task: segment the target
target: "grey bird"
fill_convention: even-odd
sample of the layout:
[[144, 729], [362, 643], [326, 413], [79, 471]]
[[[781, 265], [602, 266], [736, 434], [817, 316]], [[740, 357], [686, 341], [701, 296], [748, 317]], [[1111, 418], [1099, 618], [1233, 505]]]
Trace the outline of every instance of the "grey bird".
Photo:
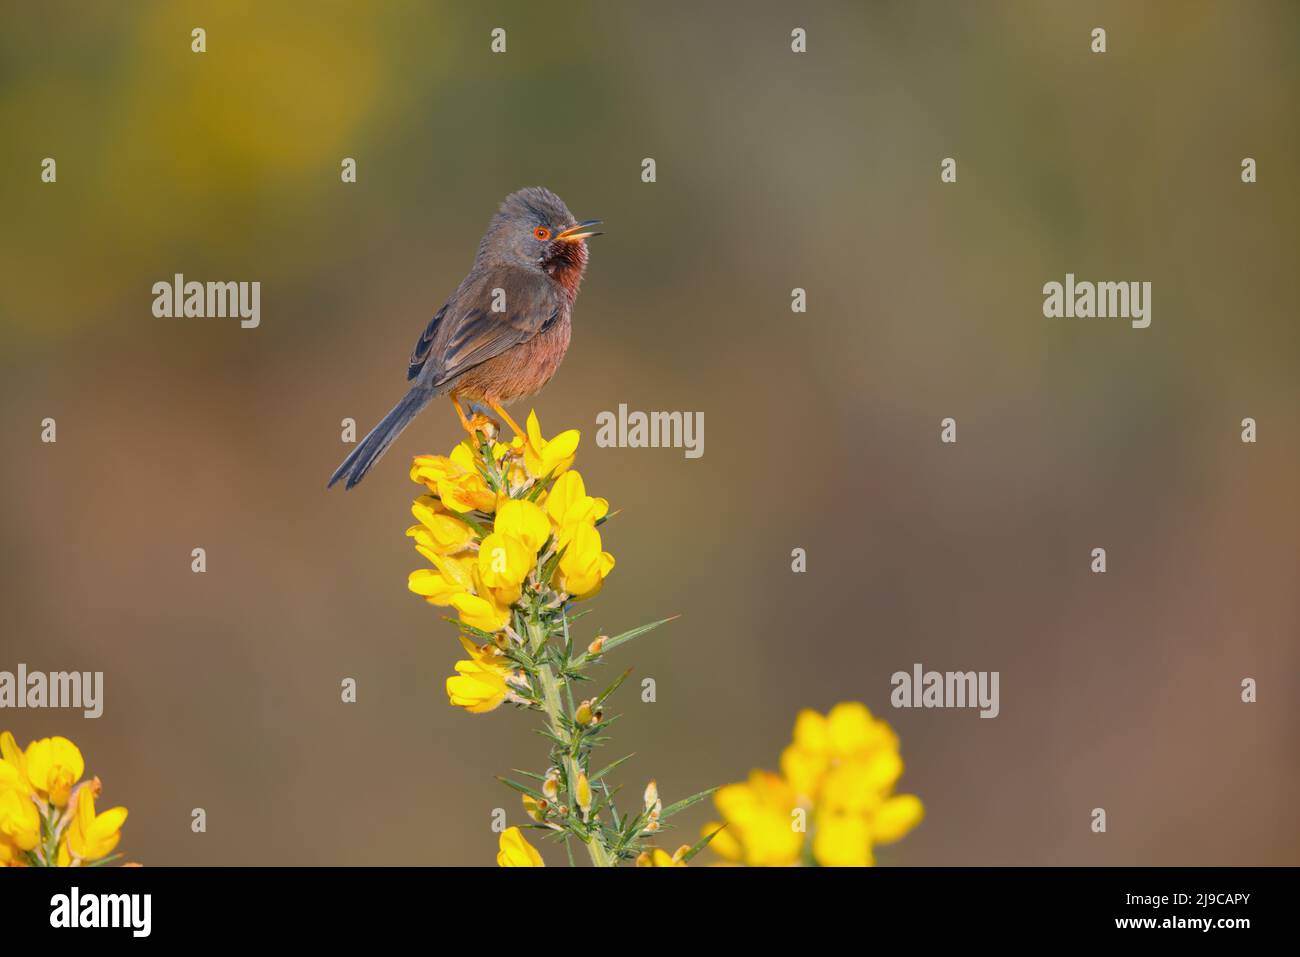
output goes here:
[[502, 405], [537, 393], [554, 375], [568, 348], [571, 335], [571, 314], [588, 258], [586, 242], [600, 220], [576, 221], [563, 201], [546, 188], [530, 187], [507, 195], [482, 238], [471, 269], [447, 302], [438, 310], [417, 342], [408, 364], [409, 391], [345, 459], [329, 480], [330, 488], [345, 476], [348, 490], [358, 484], [415, 416], [437, 395], [449, 395], [464, 429], [473, 432], [460, 400], [484, 403], [518, 434], [523, 432]]

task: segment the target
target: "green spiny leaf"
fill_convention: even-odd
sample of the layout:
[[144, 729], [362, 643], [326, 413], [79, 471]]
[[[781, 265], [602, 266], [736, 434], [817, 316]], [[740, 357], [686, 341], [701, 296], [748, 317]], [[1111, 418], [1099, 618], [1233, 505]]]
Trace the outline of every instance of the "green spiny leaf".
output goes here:
[[662, 625], [677, 619], [681, 615], [675, 615], [635, 628], [606, 640], [602, 648], [602, 655], [607, 652]]
[[561, 749], [562, 753], [567, 753], [570, 744], [568, 741], [556, 736], [546, 728], [533, 728], [534, 732], [546, 738], [551, 741]]
[[534, 789], [502, 776], [497, 776], [498, 780], [507, 786], [521, 793], [539, 800], [544, 799], [541, 793]]
[[710, 843], [714, 837], [726, 828], [727, 824], [722, 824], [705, 836], [685, 853], [682, 858], [683, 862], [689, 863], [692, 859]]
[[600, 787], [605, 794], [611, 813], [612, 821], [615, 831], [618, 831], [622, 826], [615, 802], [615, 797], [619, 789], [610, 790], [607, 782], [601, 782]]
[[602, 702], [612, 694], [629, 676], [632, 672], [633, 668], [629, 667], [603, 692], [594, 699], [593, 705]]
[[459, 627], [461, 631], [471, 636], [477, 637], [484, 641], [495, 641], [495, 634], [483, 630], [475, 627], [450, 616], [442, 616], [442, 619], [451, 623]]
[[588, 779], [594, 784], [601, 780], [607, 774], [634, 756], [634, 754], [629, 754], [614, 761]]
[[715, 786], [679, 801], [663, 809], [660, 819], [665, 820], [671, 816], [708, 797], [717, 791], [719, 787]]
[[[646, 624], [610, 638], [606, 638], [598, 656], [602, 657], [615, 648], [644, 634], [662, 625], [677, 619], [681, 615], [674, 616]], [[571, 666], [575, 668], [583, 666], [597, 656], [586, 652], [571, 661]]]

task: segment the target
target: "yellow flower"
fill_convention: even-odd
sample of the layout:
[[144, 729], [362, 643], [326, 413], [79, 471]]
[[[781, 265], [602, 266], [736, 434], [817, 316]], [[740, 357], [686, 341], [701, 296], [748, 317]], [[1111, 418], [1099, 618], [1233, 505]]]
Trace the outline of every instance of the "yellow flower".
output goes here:
[[854, 814], [818, 813], [813, 843], [813, 854], [818, 863], [823, 866], [856, 867], [872, 866], [874, 862], [871, 835], [866, 817]]
[[710, 834], [723, 823], [728, 826], [713, 838], [709, 846], [726, 859], [752, 866], [787, 866], [799, 863], [805, 835], [797, 827], [795, 791], [780, 776], [766, 771], [754, 770], [747, 782], [723, 786], [714, 794], [714, 802], [724, 821], [706, 824], [702, 834]]
[[119, 843], [121, 828], [127, 817], [128, 811], [123, 807], [115, 807], [97, 815], [94, 806], [95, 793], [99, 790], [97, 778], [92, 784], [80, 786], [77, 791], [76, 814], [70, 823], [58, 850], [58, 862], [60, 866], [69, 866], [73, 860], [96, 861], [110, 854]]
[[496, 596], [489, 591], [486, 597], [462, 591], [450, 597], [450, 603], [459, 613], [460, 621], [472, 627], [487, 632], [495, 632], [504, 628], [510, 621], [511, 611], [509, 602], [499, 602]]
[[452, 600], [456, 595], [473, 590], [472, 565], [469, 560], [447, 557], [419, 546], [417, 550], [434, 564], [435, 569], [421, 569], [411, 572], [408, 578], [408, 590], [423, 597], [432, 604], [446, 606], [453, 604]]
[[494, 533], [507, 535], [520, 541], [534, 556], [542, 549], [550, 534], [550, 527], [546, 514], [540, 506], [530, 501], [519, 499], [507, 499], [499, 506], [494, 522]]
[[600, 534], [594, 524], [610, 512], [610, 503], [587, 494], [581, 474], [571, 470], [558, 478], [546, 497], [546, 514], [555, 530], [555, 545], [565, 551], [555, 574], [555, 585], [578, 598], [587, 598], [598, 592], [605, 578], [614, 568], [614, 555], [602, 550]]
[[40, 839], [40, 816], [36, 805], [18, 775], [8, 763], [0, 763], [0, 866], [21, 861], [21, 854], [36, 847]]
[[545, 866], [539, 853], [524, 837], [518, 827], [510, 827], [501, 833], [499, 840], [499, 852], [497, 856], [497, 864], [502, 867], [541, 867]]
[[512, 670], [509, 662], [497, 648], [490, 644], [479, 646], [461, 634], [458, 638], [471, 659], [455, 663], [456, 676], [446, 679], [446, 689], [451, 705], [463, 708], [471, 713], [486, 713], [498, 707], [509, 695], [508, 677]]
[[852, 759], [831, 768], [826, 774], [817, 804], [818, 808], [833, 812], [863, 814], [874, 812], [891, 791], [902, 769], [902, 761], [896, 752], [888, 751], [866, 759]]
[[437, 494], [439, 486], [444, 482], [457, 482], [469, 475], [478, 474], [473, 451], [467, 442], [463, 442], [454, 447], [450, 456], [422, 455], [414, 457], [410, 475], [413, 482], [425, 485], [432, 492]]
[[0, 761], [0, 789], [12, 789], [20, 792], [25, 796], [30, 795], [30, 789], [26, 783], [25, 779], [17, 767], [7, 762]]
[[417, 545], [417, 551], [435, 565], [434, 569], [418, 569], [408, 575], [408, 590], [424, 598], [431, 604], [454, 607], [465, 624], [486, 632], [497, 632], [510, 622], [512, 605], [519, 599], [528, 568], [520, 575], [519, 570], [524, 561], [518, 543], [489, 536], [479, 556], [449, 557]]
[[449, 457], [432, 455], [420, 455], [414, 457], [410, 477], [413, 482], [426, 485], [430, 491], [436, 493], [438, 484], [443, 479], [456, 477], [464, 473], [464, 469], [452, 462]]
[[584, 523], [577, 526], [558, 565], [556, 579], [558, 587], [577, 598], [589, 597], [596, 593], [615, 564], [613, 555], [603, 551], [600, 535], [593, 525]]
[[821, 866], [872, 866], [875, 846], [900, 840], [924, 818], [924, 806], [915, 795], [894, 795], [893, 790], [903, 770], [898, 738], [886, 721], [875, 719], [861, 703], [841, 703], [824, 716], [807, 708], [797, 716], [792, 743], [781, 755], [782, 776], [754, 772], [748, 784], [727, 786], [715, 794], [715, 801], [729, 827], [714, 838], [710, 846], [727, 859], [754, 865], [793, 863], [805, 851], [801, 833], [793, 841], [777, 825], [797, 807], [810, 811], [811, 857]]
[[566, 430], [548, 441], [542, 437], [538, 420], [535, 411], [530, 411], [526, 424], [527, 439], [517, 438], [515, 442], [523, 445], [525, 466], [529, 476], [538, 479], [560, 474], [572, 465], [580, 437], [579, 430]]
[[63, 737], [57, 736], [30, 742], [25, 753], [26, 775], [33, 788], [57, 807], [66, 807], [72, 787], [81, 777], [84, 772], [84, 759], [75, 744]]
[[579, 526], [585, 524], [593, 525], [608, 513], [610, 503], [602, 498], [594, 498], [586, 494], [584, 482], [580, 473], [571, 469], [559, 477], [545, 497], [546, 514], [555, 528], [557, 547], [562, 548], [566, 546]]
[[661, 848], [653, 848], [642, 852], [635, 861], [637, 867], [687, 867], [687, 863], [682, 859], [689, 850], [689, 846], [683, 845], [671, 856]]
[[896, 842], [923, 820], [924, 808], [919, 798], [910, 794], [894, 795], [886, 800], [876, 809], [871, 821], [873, 843], [886, 844]]
[[465, 475], [453, 481], [445, 479], [438, 483], [438, 496], [444, 506], [455, 512], [460, 513], [476, 510], [491, 513], [496, 506], [497, 496], [489, 488], [481, 475], [476, 473]]
[[871, 765], [878, 786], [886, 790], [892, 787], [902, 770], [902, 763], [898, 756], [899, 741], [886, 721], [874, 719], [862, 703], [849, 702], [836, 705], [826, 716], [806, 708], [797, 715], [793, 743], [782, 753], [781, 768], [801, 798], [816, 800], [830, 770], [846, 762], [865, 762]]
[[0, 787], [4, 786], [7, 780], [11, 786], [18, 787], [25, 794], [33, 794], [34, 790], [26, 772], [26, 758], [22, 750], [18, 748], [16, 741], [11, 732], [5, 730], [0, 736]]
[[478, 571], [482, 581], [490, 588], [517, 588], [522, 584], [536, 563], [536, 551], [514, 536], [500, 532], [493, 532], [483, 539], [478, 552]]
[[467, 441], [454, 447], [450, 457], [427, 455], [414, 457], [411, 473], [412, 480], [423, 484], [438, 497], [444, 507], [453, 512], [462, 513], [476, 509], [490, 513], [495, 508], [496, 496], [487, 486], [475, 463], [474, 454]]
[[468, 524], [441, 509], [439, 501], [432, 495], [416, 499], [412, 506], [412, 512], [419, 524], [409, 527], [406, 534], [414, 539], [417, 546], [442, 555], [451, 555], [463, 550], [474, 540], [475, 532]]
[[870, 866], [874, 861], [872, 846], [897, 841], [918, 824], [924, 816], [923, 804], [913, 795], [893, 795], [893, 790], [903, 770], [898, 738], [886, 721], [875, 719], [863, 704], [851, 702], [836, 705], [825, 717], [812, 710], [804, 710], [797, 717], [792, 744], [783, 752], [781, 764], [787, 778], [803, 802], [815, 802], [816, 812], [813, 856], [822, 866]]

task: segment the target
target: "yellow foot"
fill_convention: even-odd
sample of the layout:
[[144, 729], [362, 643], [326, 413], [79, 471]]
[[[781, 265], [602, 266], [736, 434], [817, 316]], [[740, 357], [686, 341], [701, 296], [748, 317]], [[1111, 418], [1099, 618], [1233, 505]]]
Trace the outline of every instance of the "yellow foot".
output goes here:
[[499, 425], [488, 417], [480, 413], [475, 413], [468, 421], [466, 428], [470, 435], [474, 436], [476, 432], [482, 432], [488, 442], [494, 441], [499, 431]]
[[510, 427], [516, 436], [525, 437], [526, 433], [509, 415], [499, 403], [495, 402], [489, 402], [490, 406], [495, 413]]
[[473, 430], [470, 420], [466, 417], [464, 410], [456, 395], [453, 392], [450, 397], [458, 417], [463, 429], [472, 436]]
[[472, 442], [477, 442], [476, 433], [481, 431], [489, 442], [493, 441], [499, 431], [498, 425], [491, 419], [480, 413], [476, 413], [471, 417], [467, 418], [458, 397], [453, 395], [451, 398], [462, 427], [470, 437]]

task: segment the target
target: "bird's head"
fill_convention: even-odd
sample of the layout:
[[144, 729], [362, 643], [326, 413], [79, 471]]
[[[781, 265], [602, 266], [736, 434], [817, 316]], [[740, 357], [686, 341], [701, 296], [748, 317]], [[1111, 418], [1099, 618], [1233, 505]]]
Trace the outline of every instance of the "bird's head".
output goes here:
[[497, 262], [506, 262], [526, 268], [542, 271], [575, 293], [587, 261], [586, 239], [601, 234], [592, 230], [601, 220], [577, 220], [557, 195], [543, 187], [530, 187], [515, 192], [506, 197], [483, 239], [479, 252], [480, 259]]

